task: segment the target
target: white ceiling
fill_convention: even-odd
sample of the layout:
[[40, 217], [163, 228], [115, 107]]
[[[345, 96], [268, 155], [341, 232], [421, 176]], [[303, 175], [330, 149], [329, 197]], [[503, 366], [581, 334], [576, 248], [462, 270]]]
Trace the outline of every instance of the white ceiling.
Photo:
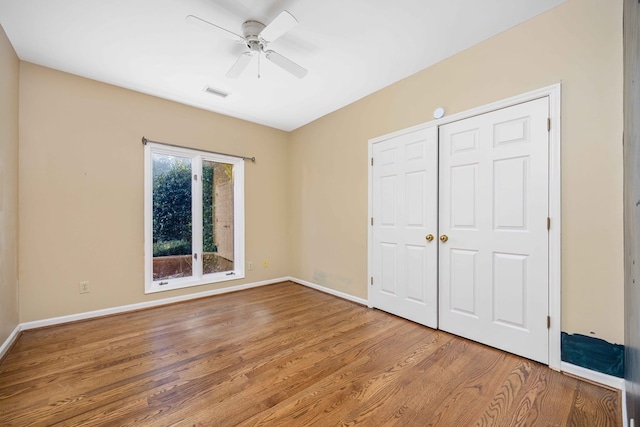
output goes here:
[[[0, 0], [0, 21], [20, 59], [44, 66], [284, 130], [292, 130], [436, 63], [564, 2], [565, 0], [108, 0]], [[267, 24], [283, 10], [287, 10], [298, 19], [300, 24], [268, 46], [309, 70], [308, 76], [300, 80], [265, 60], [261, 61], [261, 78], [257, 79], [257, 69], [253, 63], [237, 81], [224, 76], [244, 48], [220, 32], [203, 30], [184, 21], [187, 15], [195, 15], [238, 33], [243, 22], [251, 18]], [[202, 91], [207, 85], [232, 93], [223, 99]]]

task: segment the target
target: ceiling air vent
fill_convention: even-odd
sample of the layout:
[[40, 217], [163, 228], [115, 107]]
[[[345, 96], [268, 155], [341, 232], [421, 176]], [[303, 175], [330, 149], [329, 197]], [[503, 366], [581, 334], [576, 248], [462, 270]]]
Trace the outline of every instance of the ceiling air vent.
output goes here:
[[229, 95], [229, 93], [219, 89], [212, 87], [208, 86], [204, 88], [204, 92], [215, 95], [220, 97], [225, 98]]

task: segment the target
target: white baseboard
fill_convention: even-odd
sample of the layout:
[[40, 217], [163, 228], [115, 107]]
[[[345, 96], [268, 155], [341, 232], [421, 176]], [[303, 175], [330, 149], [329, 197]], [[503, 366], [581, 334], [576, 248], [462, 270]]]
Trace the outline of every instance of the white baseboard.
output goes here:
[[565, 362], [561, 362], [561, 371], [584, 379], [593, 382], [607, 386], [619, 390], [625, 390], [625, 379], [598, 372]]
[[300, 284], [359, 304], [366, 305], [367, 301], [357, 297], [315, 284], [298, 279], [287, 277], [274, 279], [218, 289], [186, 295], [127, 305], [92, 311], [22, 323], [18, 325], [12, 333], [0, 346], [0, 358], [2, 358], [17, 338], [21, 331], [56, 325], [66, 323], [122, 313], [149, 308], [216, 295], [269, 285], [286, 281], [292, 281]]
[[279, 278], [265, 281], [251, 283], [228, 287], [186, 295], [133, 304], [105, 309], [52, 318], [22, 323], [20, 326], [22, 330], [27, 330], [77, 321], [143, 309], [200, 298], [232, 292], [263, 286], [278, 283], [289, 280], [288, 278]]
[[12, 332], [8, 337], [0, 346], [0, 360], [1, 360], [10, 348], [17, 338], [22, 329], [20, 324], [16, 326]]
[[[368, 306], [368, 300], [294, 277], [286, 277], [251, 283], [169, 298], [93, 311], [35, 321], [19, 324], [10, 335], [0, 346], [0, 360], [16, 340], [21, 331], [110, 315], [154, 307], [216, 295], [248, 289], [287, 281], [291, 281], [299, 284], [364, 306]], [[625, 380], [620, 378], [598, 372], [565, 362], [561, 362], [560, 371], [600, 384], [622, 391], [623, 395], [623, 423], [627, 423], [625, 401]]]
[[293, 277], [289, 277], [286, 279], [302, 285], [331, 295], [363, 305], [368, 306], [368, 300], [345, 293], [329, 288], [310, 282]]

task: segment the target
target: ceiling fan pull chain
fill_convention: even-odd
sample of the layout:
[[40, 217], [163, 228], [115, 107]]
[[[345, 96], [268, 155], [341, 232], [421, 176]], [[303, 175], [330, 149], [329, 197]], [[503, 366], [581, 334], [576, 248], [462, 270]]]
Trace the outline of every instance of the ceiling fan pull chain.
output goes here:
[[261, 77], [260, 72], [260, 59], [261, 55], [262, 54], [258, 53], [258, 79], [262, 78]]

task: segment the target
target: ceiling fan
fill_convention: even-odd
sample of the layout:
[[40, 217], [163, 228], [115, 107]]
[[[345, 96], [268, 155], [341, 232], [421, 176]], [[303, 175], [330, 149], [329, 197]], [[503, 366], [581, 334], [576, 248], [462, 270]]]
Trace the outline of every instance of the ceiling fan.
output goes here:
[[299, 78], [303, 78], [307, 74], [307, 70], [289, 59], [274, 51], [266, 48], [269, 44], [293, 28], [299, 21], [285, 9], [269, 24], [265, 26], [263, 23], [253, 20], [247, 20], [241, 25], [242, 35], [236, 33], [194, 15], [188, 15], [185, 19], [190, 23], [220, 32], [232, 37], [236, 41], [245, 44], [248, 50], [242, 53], [226, 74], [230, 78], [238, 78], [255, 56], [259, 61], [262, 53], [269, 60], [282, 69]]

